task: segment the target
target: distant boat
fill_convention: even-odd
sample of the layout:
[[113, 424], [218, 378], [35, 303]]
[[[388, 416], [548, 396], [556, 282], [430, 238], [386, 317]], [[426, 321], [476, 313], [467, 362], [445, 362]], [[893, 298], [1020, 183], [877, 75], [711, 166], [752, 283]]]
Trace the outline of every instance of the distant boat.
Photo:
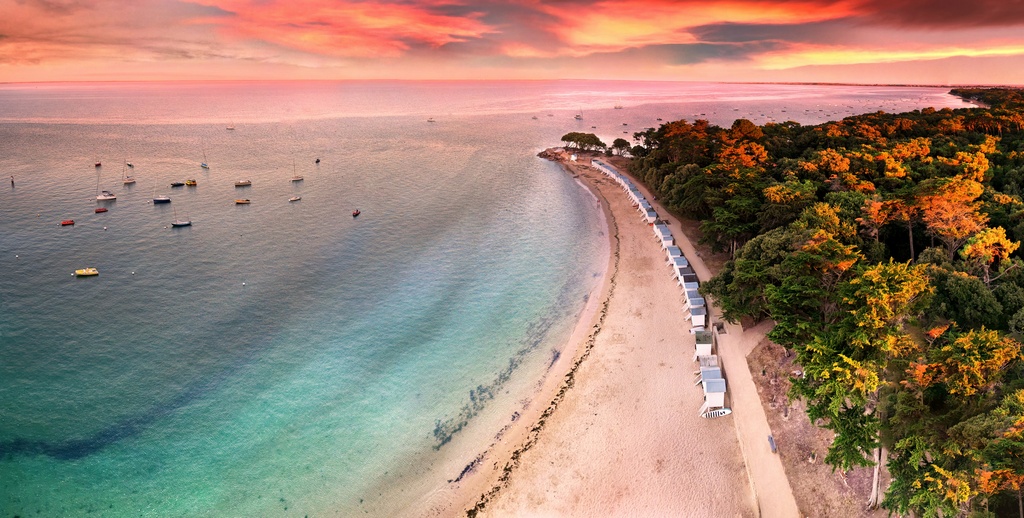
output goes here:
[[97, 207], [94, 212], [97, 213], [103, 213], [108, 212], [108, 208], [102, 207]]
[[288, 202], [294, 202], [299, 201], [301, 200], [301, 196], [296, 196], [289, 198]]
[[320, 158], [316, 158], [315, 163], [315, 164], [319, 164], [321, 161], [321, 159]]
[[536, 116], [532, 116], [532, 120], [536, 120], [539, 118]]
[[575, 121], [576, 120], [582, 120], [583, 118], [581, 110], [574, 116]]
[[428, 118], [427, 121], [428, 123], [432, 123], [436, 122], [434, 118]]
[[188, 186], [197, 186], [197, 180], [193, 179], [188, 179], [185, 181], [185, 185]]
[[96, 162], [95, 165], [96, 168], [98, 168], [102, 166], [101, 162]]
[[185, 185], [185, 183], [184, 182], [176, 181], [175, 182], [171, 182], [170, 186], [173, 188], [174, 187], [180, 187]]
[[161, 196], [154, 196], [153, 201], [154, 204], [160, 204], [171, 203], [171, 200], [169, 196], [163, 195], [159, 195]]
[[96, 196], [96, 201], [109, 201], [116, 200], [116, 195], [112, 192], [108, 190], [104, 190], [100, 191], [100, 172], [97, 175], [97, 190], [98, 192]]
[[75, 225], [75, 223], [73, 219], [67, 219], [69, 220], [65, 220], [61, 221], [60, 225], [63, 226], [71, 226]]
[[244, 180], [236, 180], [234, 184], [236, 188], [237, 187], [251, 186], [251, 180], [247, 179]]
[[249, 204], [251, 203], [249, 199], [237, 199], [236, 198], [235, 203], [240, 205], [243, 204]]
[[[125, 185], [134, 184], [136, 181], [132, 175], [127, 175], [125, 168], [123, 168], [122, 175], [122, 183]], [[125, 166], [132, 168], [134, 168], [131, 162], [125, 162]]]
[[93, 267], [86, 267], [86, 268], [75, 270], [75, 276], [80, 277], [93, 276], [97, 276], [99, 273], [97, 269]]
[[623, 106], [620, 104], [616, 104], [613, 108], [617, 110], [623, 109]]
[[295, 173], [295, 164], [293, 159], [293, 176], [291, 177], [291, 181], [294, 182], [303, 181], [304, 177]]
[[176, 208], [174, 211], [175, 220], [171, 224], [172, 227], [182, 227], [191, 226], [192, 224], [191, 220], [187, 218], [185, 220], [181, 220], [177, 219], [176, 212]]
[[352, 216], [353, 218], [358, 217], [361, 213], [361, 211], [357, 209], [352, 212]]
[[203, 154], [203, 160], [200, 165], [202, 169], [209, 169], [209, 166], [207, 162], [207, 156], [206, 158], [205, 147], [202, 152]]
[[227, 130], [231, 130], [231, 131], [235, 130], [235, 127], [232, 121], [226, 128]]

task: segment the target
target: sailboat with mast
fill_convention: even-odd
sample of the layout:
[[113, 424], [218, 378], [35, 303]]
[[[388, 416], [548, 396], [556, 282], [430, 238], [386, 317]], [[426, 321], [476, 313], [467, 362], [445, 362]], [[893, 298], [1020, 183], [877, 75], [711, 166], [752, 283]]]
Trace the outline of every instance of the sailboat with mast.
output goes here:
[[176, 208], [174, 208], [174, 215], [175, 219], [170, 226], [175, 227], [184, 227], [193, 225], [190, 218], [186, 217], [186, 219], [181, 220], [177, 218], [176, 212]]
[[100, 178], [101, 174], [102, 173], [98, 172], [97, 177], [97, 190], [96, 201], [111, 201], [116, 200], [116, 195], [112, 191], [106, 190], [100, 190]]
[[295, 162], [293, 158], [293, 176], [291, 177], [291, 181], [293, 182], [297, 182], [305, 180], [303, 176], [296, 173], [295, 168]]
[[207, 157], [205, 151], [205, 145], [202, 150], [203, 158], [203, 160], [200, 165], [202, 169], [204, 169], [208, 170], [209, 168]]
[[126, 160], [122, 172], [122, 184], [127, 185], [134, 184], [136, 181], [132, 175], [127, 174], [128, 167], [135, 168], [130, 162]]

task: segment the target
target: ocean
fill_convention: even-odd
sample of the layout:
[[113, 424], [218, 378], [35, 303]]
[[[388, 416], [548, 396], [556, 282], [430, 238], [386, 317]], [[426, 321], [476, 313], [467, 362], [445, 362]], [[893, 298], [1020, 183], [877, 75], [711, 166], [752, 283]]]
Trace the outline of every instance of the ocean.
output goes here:
[[[567, 81], [530, 82], [243, 82], [0, 84], [0, 169], [15, 180], [0, 183], [0, 415], [0, 516], [389, 516], [414, 514], [461, 473], [532, 398], [566, 346], [566, 341], [607, 266], [608, 244], [596, 199], [558, 167], [534, 156], [569, 131], [596, 132], [606, 143], [668, 120], [704, 118], [726, 127], [736, 118], [817, 123], [856, 113], [968, 106], [939, 88]], [[99, 268], [99, 277], [75, 278], [72, 271], [89, 266]], [[100, 189], [115, 191], [117, 201], [97, 202]], [[193, 226], [173, 229], [170, 222], [187, 217]], [[170, 195], [171, 204], [153, 205], [157, 195]], [[234, 187], [238, 179], [251, 179], [251, 187]], [[193, 178], [197, 186], [169, 186]]]

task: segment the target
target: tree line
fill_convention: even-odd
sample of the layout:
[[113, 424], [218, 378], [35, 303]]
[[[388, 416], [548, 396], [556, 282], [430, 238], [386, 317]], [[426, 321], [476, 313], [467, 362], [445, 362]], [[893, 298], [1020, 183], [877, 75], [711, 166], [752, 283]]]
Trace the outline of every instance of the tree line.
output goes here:
[[703, 120], [680, 120], [634, 134], [631, 173], [649, 186], [669, 210], [701, 221], [702, 241], [732, 256], [722, 272], [701, 288], [732, 322], [745, 318], [775, 320], [770, 339], [795, 352], [803, 374], [793, 379], [792, 396], [805, 399], [811, 421], [835, 433], [825, 460], [837, 469], [885, 464], [892, 480], [887, 488], [878, 487], [877, 469], [871, 502], [897, 513], [924, 516], [993, 516], [998, 511], [1024, 515], [1024, 359], [1020, 340], [1024, 331], [1024, 262], [1018, 257], [1024, 222], [1024, 93], [1009, 89], [959, 89], [951, 93], [986, 104], [988, 108], [926, 109], [896, 114], [876, 112], [811, 126], [790, 122], [758, 125], [741, 118], [725, 129]]

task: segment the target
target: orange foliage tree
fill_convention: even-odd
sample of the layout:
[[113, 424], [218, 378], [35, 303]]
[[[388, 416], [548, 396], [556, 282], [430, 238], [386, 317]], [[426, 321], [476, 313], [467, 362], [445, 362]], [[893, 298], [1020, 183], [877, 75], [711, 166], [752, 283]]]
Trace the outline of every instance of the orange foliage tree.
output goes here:
[[976, 201], [983, 191], [982, 185], [976, 181], [960, 176], [948, 178], [930, 179], [920, 185], [917, 203], [921, 210], [921, 216], [929, 232], [946, 244], [948, 256], [952, 260], [957, 249], [972, 236], [981, 230], [988, 219], [986, 215], [979, 212], [982, 202]]

